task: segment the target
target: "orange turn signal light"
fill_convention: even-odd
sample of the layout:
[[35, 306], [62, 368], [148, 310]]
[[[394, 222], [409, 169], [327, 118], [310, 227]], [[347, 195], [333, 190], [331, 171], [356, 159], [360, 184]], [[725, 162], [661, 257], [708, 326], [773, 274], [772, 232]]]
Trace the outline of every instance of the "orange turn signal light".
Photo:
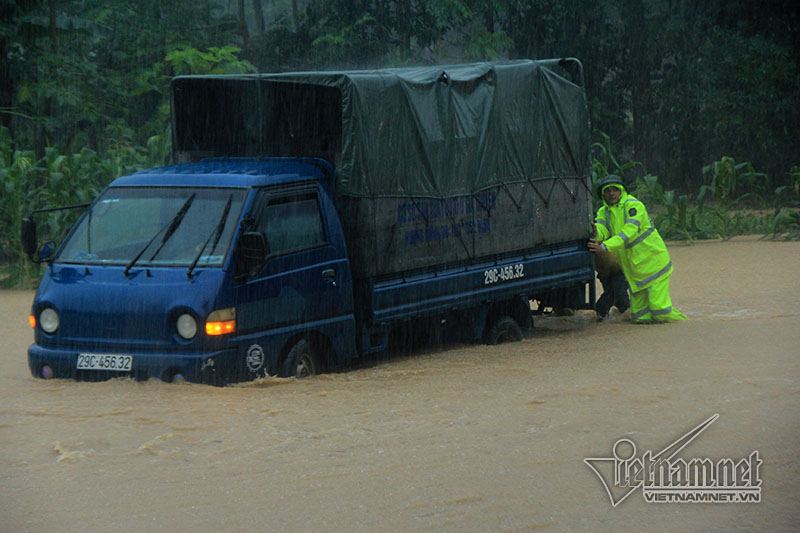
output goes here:
[[29, 322], [31, 327], [34, 328], [36, 327], [36, 319], [34, 315], [32, 314], [30, 315], [29, 316]]
[[211, 336], [222, 335], [231, 333], [235, 332], [236, 328], [236, 320], [232, 320], [228, 321], [224, 321], [206, 322], [206, 333]]
[[235, 308], [228, 308], [224, 309], [219, 309], [212, 312], [208, 315], [206, 322], [206, 333], [210, 336], [215, 336], [233, 333], [236, 331], [236, 313]]

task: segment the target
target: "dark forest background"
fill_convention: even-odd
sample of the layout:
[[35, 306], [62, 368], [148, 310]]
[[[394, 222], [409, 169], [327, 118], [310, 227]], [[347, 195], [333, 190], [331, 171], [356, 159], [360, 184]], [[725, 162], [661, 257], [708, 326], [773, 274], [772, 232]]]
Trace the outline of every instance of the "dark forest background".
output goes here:
[[360, 68], [522, 58], [576, 57], [583, 61], [593, 128], [608, 134], [619, 157], [639, 161], [667, 185], [691, 191], [702, 181], [701, 167], [726, 155], [749, 162], [779, 183], [799, 160], [800, 132], [800, 3], [795, 0], [526, 0], [350, 0], [4, 0], [0, 25], [0, 122], [9, 129], [17, 146], [42, 152], [46, 145], [71, 153], [85, 146], [102, 152], [110, 142], [126, 141], [141, 145], [167, 128], [166, 87], [171, 75], [193, 73]]
[[[349, 69], [525, 58], [577, 57], [582, 60], [595, 140], [595, 166], [604, 172], [617, 171], [638, 182], [640, 195], [651, 193], [666, 210], [683, 197], [685, 210], [700, 201], [707, 190], [727, 209], [735, 195], [758, 192], [797, 199], [800, 191], [800, 2], [793, 0], [233, 0], [0, 0], [0, 171], [5, 187], [1, 225], [15, 227], [25, 208], [36, 204], [87, 200], [121, 171], [168, 162], [170, 150], [167, 87], [172, 75], [189, 74]], [[17, 242], [8, 236], [0, 240], [0, 263], [8, 261]], [[686, 235], [707, 235], [685, 221]]]

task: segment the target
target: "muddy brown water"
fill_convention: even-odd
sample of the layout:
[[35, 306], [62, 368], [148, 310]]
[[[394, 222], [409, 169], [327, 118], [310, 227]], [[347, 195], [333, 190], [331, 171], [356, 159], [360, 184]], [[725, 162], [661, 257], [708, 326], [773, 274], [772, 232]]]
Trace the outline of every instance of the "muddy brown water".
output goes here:
[[[691, 318], [685, 323], [635, 327], [618, 316], [597, 324], [590, 313], [540, 319], [523, 342], [496, 347], [451, 345], [437, 351], [393, 358], [347, 372], [301, 380], [268, 380], [223, 388], [122, 379], [99, 383], [32, 379], [27, 369], [26, 350], [33, 337], [26, 320], [33, 292], [0, 291], [0, 531], [326, 530], [349, 531], [427, 530], [506, 531], [549, 530], [735, 530], [800, 529], [800, 244], [743, 239], [669, 247], [676, 268], [671, 283], [674, 304]], [[608, 458], [617, 439], [628, 438], [638, 450], [656, 453], [714, 414], [720, 417], [680, 453], [682, 458], [741, 459], [759, 451], [762, 503], [646, 503], [640, 488], [615, 508], [583, 458]]]

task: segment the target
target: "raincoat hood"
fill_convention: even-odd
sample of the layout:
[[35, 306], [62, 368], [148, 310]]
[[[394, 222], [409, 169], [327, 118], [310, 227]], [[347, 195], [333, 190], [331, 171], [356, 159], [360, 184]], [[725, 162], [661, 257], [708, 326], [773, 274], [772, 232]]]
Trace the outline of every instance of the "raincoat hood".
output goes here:
[[602, 193], [607, 187], [607, 186], [615, 184], [620, 186], [624, 191], [624, 187], [622, 179], [620, 176], [613, 174], [609, 174], [604, 178], [596, 185], [596, 189], [595, 191], [598, 196], [602, 198]]

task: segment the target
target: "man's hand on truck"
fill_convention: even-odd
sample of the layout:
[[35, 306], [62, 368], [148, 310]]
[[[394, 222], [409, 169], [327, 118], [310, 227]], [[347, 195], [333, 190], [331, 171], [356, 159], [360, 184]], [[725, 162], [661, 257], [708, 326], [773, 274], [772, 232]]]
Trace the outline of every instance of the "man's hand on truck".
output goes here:
[[588, 243], [588, 249], [594, 253], [605, 251], [604, 245], [602, 243], [598, 243], [596, 239], [590, 239]]

